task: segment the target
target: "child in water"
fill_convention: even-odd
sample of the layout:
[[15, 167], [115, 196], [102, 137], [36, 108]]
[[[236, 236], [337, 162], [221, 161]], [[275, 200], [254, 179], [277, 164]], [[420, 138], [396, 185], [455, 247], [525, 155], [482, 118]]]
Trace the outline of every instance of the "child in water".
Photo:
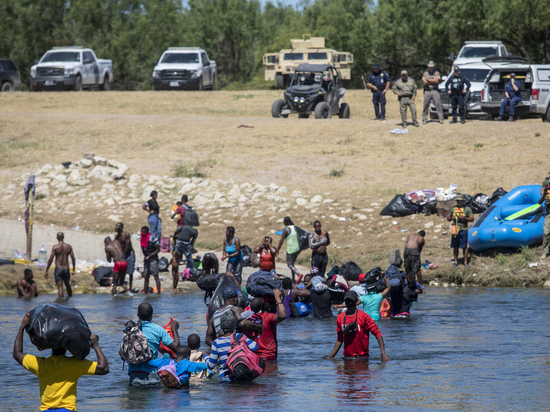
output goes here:
[[191, 362], [189, 359], [191, 354], [191, 349], [187, 346], [179, 346], [176, 352], [176, 358], [175, 362], [169, 358], [162, 358], [149, 361], [149, 365], [159, 368], [158, 375], [166, 387], [174, 389], [189, 388], [189, 383], [190, 373], [194, 373], [204, 371], [208, 368], [206, 363]]
[[[263, 319], [259, 313], [263, 307], [263, 298], [254, 298], [251, 302], [249, 310], [243, 311], [241, 315], [244, 319], [252, 321], [252, 322], [263, 326]], [[250, 330], [243, 330], [243, 332], [249, 339], [256, 340], [260, 336], [261, 332], [254, 331]]]
[[[200, 338], [197, 334], [192, 334], [188, 336], [187, 341], [188, 345], [191, 350], [190, 358], [189, 359], [191, 362], [204, 363], [204, 353], [200, 351], [200, 347], [201, 343]], [[213, 373], [207, 370], [203, 370], [203, 371], [191, 373], [190, 378], [191, 381], [195, 381], [209, 378]]]

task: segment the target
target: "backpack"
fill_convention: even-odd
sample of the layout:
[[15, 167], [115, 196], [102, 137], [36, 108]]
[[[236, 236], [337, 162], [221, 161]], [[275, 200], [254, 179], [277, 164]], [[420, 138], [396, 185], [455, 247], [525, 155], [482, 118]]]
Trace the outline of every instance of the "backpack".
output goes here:
[[193, 268], [189, 270], [186, 278], [189, 281], [197, 281], [198, 279], [204, 275], [204, 273], [202, 270], [194, 268]]
[[170, 237], [168, 236], [164, 236], [160, 238], [160, 248], [161, 246], [160, 252], [165, 253], [171, 252], [170, 251]]
[[350, 289], [348, 280], [343, 276], [341, 275], [334, 275], [330, 281], [329, 284], [329, 288], [339, 292], [345, 292], [350, 290], [348, 289]]
[[197, 212], [190, 206], [186, 206], [186, 212], [184, 215], [184, 223], [185, 225], [194, 226], [200, 226], [199, 219]]
[[283, 291], [282, 282], [277, 275], [271, 272], [267, 271], [259, 270], [250, 275], [247, 280], [246, 287], [248, 294], [254, 297], [270, 297], [274, 296], [274, 288]]
[[402, 272], [394, 265], [390, 265], [387, 270], [385, 274], [388, 281], [390, 285], [391, 289], [392, 292], [398, 290], [401, 284], [402, 280]]
[[113, 267], [105, 266], [99, 266], [95, 268], [94, 268], [92, 272], [92, 275], [99, 284], [101, 286], [109, 286], [110, 284], [110, 279], [112, 276]]
[[169, 263], [168, 259], [164, 256], [159, 259], [158, 267], [160, 272], [166, 272], [168, 271]]
[[250, 257], [252, 253], [252, 249], [247, 245], [242, 245], [240, 248], [241, 253], [243, 257], [243, 266], [246, 267], [251, 265], [250, 258]]
[[242, 335], [238, 338], [235, 332], [231, 337], [231, 346], [228, 351], [228, 355], [226, 365], [234, 379], [238, 382], [250, 382], [262, 374], [265, 369], [265, 363], [260, 357], [249, 348], [246, 341], [246, 337]]
[[260, 264], [260, 253], [255, 253], [253, 252], [250, 256], [249, 262], [250, 260], [250, 266], [253, 268], [259, 268]]
[[297, 235], [298, 244], [299, 242], [300, 251], [303, 251], [309, 249], [309, 232], [297, 226], [294, 227]]
[[342, 265], [341, 274], [349, 281], [358, 281], [358, 278], [361, 273], [364, 273], [360, 267], [354, 262], [350, 261]]
[[169, 365], [162, 366], [157, 373], [159, 377], [163, 383], [167, 388], [175, 389], [179, 387], [180, 383], [176, 368], [175, 361], [171, 360]]
[[149, 347], [147, 339], [140, 328], [142, 322], [138, 321], [136, 325], [136, 323], [131, 320], [125, 323], [125, 328], [123, 332], [123, 336], [122, 343], [120, 347], [119, 354], [124, 361], [131, 365], [135, 365], [147, 362], [153, 358], [153, 355]]

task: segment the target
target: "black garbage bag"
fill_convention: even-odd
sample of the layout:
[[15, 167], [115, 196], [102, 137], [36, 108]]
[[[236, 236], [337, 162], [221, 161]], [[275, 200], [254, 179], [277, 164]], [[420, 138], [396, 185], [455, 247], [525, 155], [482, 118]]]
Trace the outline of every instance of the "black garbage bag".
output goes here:
[[470, 207], [473, 213], [478, 214], [482, 213], [490, 207], [490, 198], [486, 195], [482, 193], [476, 193], [472, 198], [470, 202], [465, 205], [469, 207]]
[[335, 275], [340, 274], [340, 267], [336, 265], [335, 266], [334, 265], [330, 271], [329, 271], [327, 275], [328, 279], [330, 279]]
[[114, 267], [102, 266], [98, 266], [93, 270], [92, 275], [99, 284], [101, 286], [109, 286], [110, 284], [110, 278], [112, 274], [113, 268]]
[[30, 322], [25, 328], [33, 344], [40, 350], [59, 348], [68, 350], [72, 355], [81, 360], [85, 359], [89, 354], [91, 345], [89, 339], [91, 332], [81, 312], [76, 309], [56, 304], [42, 304], [31, 310], [30, 315]]
[[490, 205], [491, 205], [495, 204], [498, 200], [507, 194], [508, 192], [506, 191], [502, 188], [497, 188], [491, 197], [490, 200]]
[[206, 292], [214, 292], [218, 284], [218, 278], [222, 275], [220, 274], [202, 274], [196, 281], [197, 286], [202, 290]]
[[379, 281], [382, 277], [382, 271], [380, 267], [376, 267], [367, 272], [366, 275], [360, 283], [369, 284], [374, 284]]
[[303, 251], [309, 249], [309, 232], [295, 225], [295, 229], [297, 234], [298, 242], [300, 247], [300, 251]]
[[361, 273], [363, 273], [362, 269], [354, 262], [350, 261], [342, 265], [341, 272], [342, 275], [349, 281], [358, 281], [358, 278]]
[[419, 212], [427, 215], [428, 216], [432, 215], [437, 213], [437, 203], [436, 199], [432, 199], [432, 200], [418, 206], [419, 208]]
[[208, 305], [208, 322], [212, 316], [214, 312], [223, 306], [224, 302], [222, 295], [223, 290], [228, 287], [234, 287], [238, 294], [238, 306], [244, 309], [248, 304], [248, 299], [235, 284], [231, 278], [224, 274], [221, 274], [219, 277], [217, 286]]
[[384, 215], [388, 216], [399, 217], [415, 214], [419, 211], [419, 207], [413, 204], [406, 196], [407, 195], [401, 194], [403, 195], [397, 195], [384, 207], [380, 213], [380, 215]]
[[283, 291], [282, 285], [282, 281], [275, 275], [268, 271], [259, 270], [250, 275], [247, 281], [246, 288], [249, 295], [256, 297], [274, 297], [274, 289], [278, 289]]
[[243, 256], [243, 266], [246, 267], [251, 266], [251, 263], [250, 258], [252, 253], [252, 249], [247, 245], [242, 245], [240, 248], [241, 252]]
[[189, 270], [188, 280], [191, 281], [195, 281], [195, 282], [204, 275], [204, 272], [202, 270], [195, 268], [193, 268]]

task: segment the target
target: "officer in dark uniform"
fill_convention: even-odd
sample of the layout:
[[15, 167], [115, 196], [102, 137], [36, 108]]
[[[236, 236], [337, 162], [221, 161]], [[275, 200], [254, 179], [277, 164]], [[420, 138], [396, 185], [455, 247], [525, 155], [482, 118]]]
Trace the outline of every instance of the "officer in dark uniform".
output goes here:
[[385, 94], [389, 88], [391, 81], [389, 75], [385, 72], [380, 70], [380, 65], [377, 63], [373, 65], [373, 72], [369, 76], [367, 80], [367, 87], [370, 88], [373, 94], [373, 101], [375, 112], [376, 118], [373, 120], [385, 120], [385, 112], [386, 98]]
[[465, 124], [465, 96], [471, 85], [468, 79], [460, 74], [460, 68], [456, 65], [454, 68], [454, 72], [447, 80], [445, 84], [445, 89], [451, 96], [452, 118], [451, 124], [457, 122], [457, 107], [458, 105], [461, 120], [461, 124]]
[[506, 106], [509, 105], [510, 106], [509, 113], [509, 117], [508, 121], [512, 122], [515, 121], [515, 106], [522, 101], [521, 90], [521, 84], [516, 78], [516, 74], [511, 72], [510, 76], [510, 80], [505, 86], [505, 97], [502, 101], [501, 107], [499, 112], [499, 116], [495, 119], [499, 121], [503, 120], [505, 113]]

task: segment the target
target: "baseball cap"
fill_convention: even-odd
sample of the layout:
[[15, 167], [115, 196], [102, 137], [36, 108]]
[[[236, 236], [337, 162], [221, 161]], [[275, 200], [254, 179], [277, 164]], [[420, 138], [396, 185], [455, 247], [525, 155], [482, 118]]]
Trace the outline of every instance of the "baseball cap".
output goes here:
[[237, 296], [237, 292], [234, 288], [230, 287], [226, 287], [223, 291], [222, 293], [222, 297], [225, 299], [229, 299], [234, 297]]
[[344, 300], [353, 300], [354, 302], [357, 301], [358, 297], [357, 293], [354, 291], [350, 291], [352, 290], [348, 291], [347, 291], [344, 296]]
[[430, 68], [435, 67], [435, 65], [433, 61], [429, 61], [428, 63], [428, 67]]
[[380, 64], [379, 63], [375, 63], [373, 66], [374, 69], [380, 69]]
[[460, 71], [460, 67], [458, 66], [454, 66], [454, 71], [457, 72], [455, 71]]
[[220, 319], [220, 325], [222, 330], [225, 331], [233, 331], [236, 327], [236, 322], [235, 318], [233, 314], [228, 312], [223, 315]]
[[360, 283], [363, 282], [363, 281], [367, 275], [365, 273], [361, 273], [358, 277], [358, 280]]
[[516, 75], [515, 73], [511, 73], [510, 76], [510, 77], [514, 77], [515, 79]]
[[405, 75], [404, 74], [408, 75], [408, 74], [407, 70], [402, 70], [401, 73], [401, 75]]

